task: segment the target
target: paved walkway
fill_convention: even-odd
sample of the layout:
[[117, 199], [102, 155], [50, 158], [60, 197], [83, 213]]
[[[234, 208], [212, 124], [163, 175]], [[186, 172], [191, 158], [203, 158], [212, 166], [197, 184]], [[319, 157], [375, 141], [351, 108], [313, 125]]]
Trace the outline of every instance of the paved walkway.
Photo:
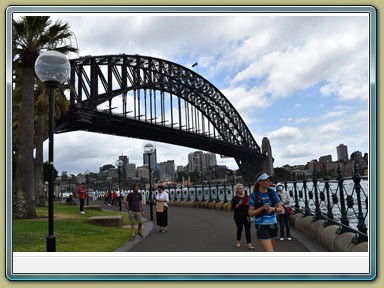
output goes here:
[[[153, 207], [153, 221], [147, 220], [144, 226], [143, 233], [143, 239], [137, 239], [129, 241], [124, 245], [115, 250], [115, 252], [223, 252], [252, 252], [246, 249], [246, 244], [244, 231], [242, 237], [242, 248], [235, 247], [236, 241], [236, 227], [233, 218], [233, 212], [200, 208], [191, 208], [170, 206], [168, 212], [168, 233], [157, 233], [155, 205]], [[313, 240], [291, 227], [291, 241], [286, 240], [282, 241], [278, 240], [275, 247], [275, 252], [327, 252], [324, 248]], [[255, 239], [255, 229], [253, 224], [251, 228], [252, 242], [256, 249], [252, 251], [261, 252], [261, 250]], [[91, 202], [90, 205], [99, 204], [105, 209], [119, 210], [119, 207], [104, 206], [101, 200]], [[150, 206], [145, 204], [145, 217], [150, 219]], [[127, 240], [131, 237], [127, 231]], [[126, 212], [124, 205], [121, 212]]]

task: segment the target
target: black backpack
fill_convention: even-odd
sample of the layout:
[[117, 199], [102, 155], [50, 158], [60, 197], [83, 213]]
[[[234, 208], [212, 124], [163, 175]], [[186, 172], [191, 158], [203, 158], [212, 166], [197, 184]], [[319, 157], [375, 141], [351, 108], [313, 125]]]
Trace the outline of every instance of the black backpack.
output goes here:
[[[255, 201], [255, 209], [258, 209], [264, 205], [262, 201], [262, 200], [261, 196], [257, 193], [256, 192], [252, 192], [250, 197]], [[269, 188], [268, 191], [268, 196], [272, 203], [272, 207], [277, 207], [277, 204], [274, 197], [273, 196], [273, 190]], [[276, 209], [275, 212], [277, 212]], [[256, 196], [257, 198], [254, 197]]]

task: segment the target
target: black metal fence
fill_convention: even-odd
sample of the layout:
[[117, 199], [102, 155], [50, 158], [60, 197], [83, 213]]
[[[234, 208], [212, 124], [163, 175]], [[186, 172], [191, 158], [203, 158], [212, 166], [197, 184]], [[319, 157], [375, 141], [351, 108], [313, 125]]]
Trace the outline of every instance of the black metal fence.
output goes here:
[[[353, 178], [344, 178], [339, 167], [337, 180], [330, 180], [327, 176], [319, 180], [314, 174], [310, 180], [304, 176], [300, 179], [289, 182], [285, 181], [281, 181], [291, 196], [291, 204], [294, 208], [295, 213], [301, 213], [305, 216], [313, 216], [315, 221], [322, 219], [325, 220], [324, 225], [339, 225], [337, 232], [339, 234], [349, 231], [355, 233], [353, 240], [354, 244], [364, 241], [368, 241], [368, 218], [369, 204], [368, 181], [362, 179], [355, 167]], [[212, 184], [186, 187], [168, 186], [165, 190], [169, 195], [170, 201], [196, 201], [219, 202], [227, 203], [231, 201], [234, 196], [235, 185], [217, 184], [213, 185]], [[253, 183], [243, 185], [247, 194], [251, 194]], [[143, 191], [148, 201], [149, 191]], [[153, 198], [156, 192], [154, 190]]]

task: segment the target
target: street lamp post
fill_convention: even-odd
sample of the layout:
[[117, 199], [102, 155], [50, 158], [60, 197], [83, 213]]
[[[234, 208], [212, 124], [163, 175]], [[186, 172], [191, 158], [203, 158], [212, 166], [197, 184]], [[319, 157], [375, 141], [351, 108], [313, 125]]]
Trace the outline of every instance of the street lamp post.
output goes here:
[[153, 208], [152, 193], [151, 168], [151, 160], [150, 156], [154, 153], [155, 149], [153, 145], [149, 143], [148, 142], [145, 146], [144, 144], [144, 152], [148, 157], [149, 176], [149, 191], [150, 209], [150, 220], [153, 220]]
[[115, 163], [118, 168], [119, 172], [118, 171], [119, 176], [118, 174], [119, 180], [119, 208], [121, 212], [122, 210], [122, 203], [121, 192], [122, 194], [121, 185], [121, 168], [123, 165], [123, 161], [119, 159]]
[[56, 252], [56, 241], [53, 230], [54, 229], [53, 220], [53, 203], [54, 193], [53, 189], [54, 181], [53, 176], [54, 154], [53, 144], [54, 138], [53, 136], [54, 132], [54, 109], [55, 103], [54, 92], [57, 87], [68, 79], [70, 70], [70, 65], [66, 56], [60, 52], [54, 51], [46, 51], [37, 58], [35, 62], [35, 71], [37, 76], [45, 85], [49, 90], [49, 150], [48, 163], [49, 163], [48, 172], [48, 235], [46, 243], [47, 252]]
[[89, 183], [89, 177], [90, 171], [88, 170], [85, 171], [86, 179], [86, 192], [87, 206], [89, 206], [89, 199], [88, 195]]

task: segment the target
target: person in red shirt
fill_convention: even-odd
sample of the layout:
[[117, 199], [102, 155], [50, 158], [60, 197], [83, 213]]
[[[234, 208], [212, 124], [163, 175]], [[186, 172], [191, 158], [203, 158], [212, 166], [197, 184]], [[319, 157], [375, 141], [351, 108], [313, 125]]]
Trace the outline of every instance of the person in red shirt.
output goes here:
[[84, 209], [84, 201], [86, 197], [86, 191], [84, 187], [84, 184], [86, 183], [81, 183], [77, 190], [79, 198], [80, 204], [80, 212], [81, 214], [85, 214]]
[[112, 196], [112, 206], [117, 206], [116, 199], [117, 201], [117, 195], [116, 191], [113, 191]]

